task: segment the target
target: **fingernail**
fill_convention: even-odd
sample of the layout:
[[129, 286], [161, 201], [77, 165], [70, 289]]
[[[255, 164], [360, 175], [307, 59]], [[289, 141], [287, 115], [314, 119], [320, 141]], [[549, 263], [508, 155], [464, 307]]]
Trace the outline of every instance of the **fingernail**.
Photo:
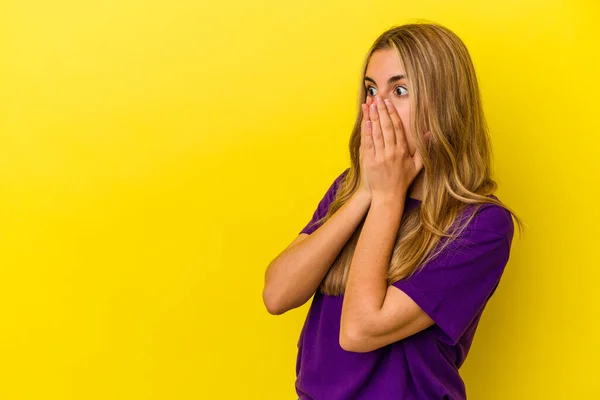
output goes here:
[[391, 104], [389, 100], [387, 99], [385, 99], [384, 102], [385, 104], [388, 108], [391, 107]]
[[377, 104], [381, 104], [381, 99], [377, 94], [376, 99]]
[[374, 113], [376, 112], [376, 108], [375, 104], [371, 104], [370, 109], [371, 112]]

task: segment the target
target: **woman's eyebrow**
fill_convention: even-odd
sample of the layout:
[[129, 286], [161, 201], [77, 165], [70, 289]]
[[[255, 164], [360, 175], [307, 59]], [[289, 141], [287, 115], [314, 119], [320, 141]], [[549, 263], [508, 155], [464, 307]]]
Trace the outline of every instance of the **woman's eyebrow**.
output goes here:
[[[397, 75], [390, 77], [388, 80], [388, 86], [397, 81], [405, 78], [405, 75]], [[371, 78], [367, 76], [365, 76], [364, 80], [372, 82], [374, 84], [376, 84], [374, 80]]]

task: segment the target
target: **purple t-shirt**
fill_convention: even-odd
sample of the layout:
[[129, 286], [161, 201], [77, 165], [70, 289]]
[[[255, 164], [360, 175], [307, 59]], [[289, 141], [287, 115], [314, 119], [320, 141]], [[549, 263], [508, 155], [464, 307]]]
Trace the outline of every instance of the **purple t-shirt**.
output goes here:
[[[315, 293], [298, 342], [296, 391], [300, 399], [327, 400], [414, 400], [437, 399], [457, 400], [466, 398], [465, 386], [459, 372], [471, 345], [480, 317], [487, 302], [497, 287], [508, 259], [513, 235], [513, 222], [510, 213], [500, 206], [486, 204], [481, 207], [465, 231], [438, 256], [412, 276], [392, 284], [413, 299], [436, 322], [432, 326], [409, 337], [367, 353], [347, 352], [339, 346], [339, 333], [343, 296], [324, 295], [319, 290]], [[346, 169], [335, 180], [319, 204], [311, 220], [300, 233], [312, 234], [318, 227], [313, 223], [325, 214], [342, 180], [350, 169]], [[420, 206], [420, 200], [407, 197], [404, 210]]]

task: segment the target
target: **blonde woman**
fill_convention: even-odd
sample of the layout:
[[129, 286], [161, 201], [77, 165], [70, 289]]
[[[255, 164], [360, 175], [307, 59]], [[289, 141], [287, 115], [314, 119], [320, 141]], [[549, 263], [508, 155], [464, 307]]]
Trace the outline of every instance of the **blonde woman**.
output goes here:
[[492, 153], [475, 72], [467, 49], [459, 37], [442, 25], [416, 22], [391, 28], [376, 39], [365, 59], [359, 98], [360, 108], [349, 142], [351, 166], [336, 177], [301, 234], [271, 262], [266, 272], [263, 299], [270, 314], [280, 314], [300, 306], [314, 296], [298, 342], [296, 391], [300, 399], [333, 400], [381, 400], [466, 399], [466, 389], [459, 372], [470, 347], [482, 312], [499, 283], [509, 257], [514, 230], [513, 217], [522, 228], [519, 218], [493, 194], [498, 187], [492, 176]]

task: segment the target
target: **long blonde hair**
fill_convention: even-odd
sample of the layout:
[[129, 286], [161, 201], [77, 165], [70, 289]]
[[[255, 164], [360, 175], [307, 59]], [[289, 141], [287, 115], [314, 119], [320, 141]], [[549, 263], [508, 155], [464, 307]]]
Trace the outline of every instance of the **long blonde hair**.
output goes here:
[[[438, 246], [443, 237], [456, 238], [469, 223], [479, 208], [486, 203], [496, 204], [506, 209], [516, 220], [521, 231], [524, 225], [512, 210], [494, 197], [490, 197], [498, 187], [492, 176], [492, 151], [475, 72], [469, 53], [461, 39], [449, 29], [435, 23], [412, 23], [391, 28], [380, 35], [371, 47], [364, 61], [359, 91], [358, 112], [349, 143], [351, 166], [326, 214], [318, 223], [322, 223], [332, 216], [358, 189], [360, 178], [359, 154], [362, 112], [360, 106], [367, 99], [363, 80], [370, 57], [377, 50], [395, 50], [403, 63], [409, 86], [410, 120], [416, 149], [424, 156], [424, 195], [419, 207], [407, 209], [402, 218], [387, 275], [388, 285], [413, 274], [417, 268], [437, 256], [451, 241], [445, 240], [442, 246]], [[320, 286], [321, 292], [330, 295], [339, 295], [344, 293], [350, 265], [365, 218], [361, 222], [340, 252]], [[460, 224], [456, 225], [468, 204], [474, 206], [473, 213]], [[432, 133], [428, 146], [420, 133], [427, 131]]]

